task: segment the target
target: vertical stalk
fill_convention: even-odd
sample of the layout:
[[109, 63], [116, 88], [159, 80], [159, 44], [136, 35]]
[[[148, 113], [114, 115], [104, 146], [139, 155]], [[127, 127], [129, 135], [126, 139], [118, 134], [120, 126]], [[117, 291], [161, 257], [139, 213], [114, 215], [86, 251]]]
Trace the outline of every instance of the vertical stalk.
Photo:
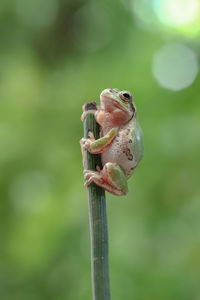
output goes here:
[[[105, 191], [94, 183], [91, 183], [88, 187], [88, 196], [89, 214], [90, 228], [91, 250], [91, 260], [92, 280], [93, 300], [110, 300], [109, 268], [108, 255], [108, 236], [107, 225], [106, 204]], [[94, 114], [89, 112], [91, 109], [94, 110], [96, 109], [96, 102], [90, 102], [85, 105], [85, 111], [89, 110], [85, 117], [84, 124], [84, 137], [88, 139], [88, 132], [91, 131], [97, 140], [99, 137], [99, 127], [94, 117]], [[86, 169], [92, 170], [96, 170], [96, 166], [102, 167], [100, 155], [95, 155], [91, 154], [87, 151], [85, 151]]]

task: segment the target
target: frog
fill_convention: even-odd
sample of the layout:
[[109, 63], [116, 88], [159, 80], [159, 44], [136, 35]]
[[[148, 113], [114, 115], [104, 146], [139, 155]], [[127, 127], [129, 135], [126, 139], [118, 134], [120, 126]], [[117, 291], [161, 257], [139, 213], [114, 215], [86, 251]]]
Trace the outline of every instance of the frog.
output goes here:
[[[128, 192], [128, 186], [127, 181], [131, 176], [142, 158], [144, 149], [143, 144], [143, 134], [137, 118], [137, 113], [136, 106], [133, 100], [133, 96], [130, 91], [124, 90], [120, 90], [115, 88], [111, 89], [108, 88], [103, 90], [100, 95], [100, 106], [97, 106], [97, 109], [92, 111], [85, 111], [84, 106], [83, 107], [83, 113], [81, 119], [83, 122], [87, 113], [94, 113], [95, 119], [100, 128], [100, 138], [96, 139], [95, 140], [93, 132], [89, 132], [89, 138], [82, 138], [80, 141], [83, 157], [85, 187], [87, 187], [93, 182], [111, 194], [118, 196], [125, 196]], [[102, 169], [97, 165], [96, 171], [85, 169], [84, 154], [85, 150], [89, 151], [92, 154], [101, 154]]]

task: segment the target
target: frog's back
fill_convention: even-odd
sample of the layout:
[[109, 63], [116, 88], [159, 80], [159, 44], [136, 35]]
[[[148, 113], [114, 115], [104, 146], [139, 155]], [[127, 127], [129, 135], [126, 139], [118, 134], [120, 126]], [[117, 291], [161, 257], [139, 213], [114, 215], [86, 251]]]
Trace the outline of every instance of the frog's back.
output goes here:
[[121, 166], [125, 173], [127, 178], [130, 177], [136, 167], [141, 159], [143, 154], [143, 137], [141, 129], [137, 121], [132, 119], [130, 122], [122, 126], [119, 130], [117, 135], [115, 139], [111, 145], [101, 156], [102, 160], [102, 164], [104, 165], [108, 162], [112, 162], [116, 163]]

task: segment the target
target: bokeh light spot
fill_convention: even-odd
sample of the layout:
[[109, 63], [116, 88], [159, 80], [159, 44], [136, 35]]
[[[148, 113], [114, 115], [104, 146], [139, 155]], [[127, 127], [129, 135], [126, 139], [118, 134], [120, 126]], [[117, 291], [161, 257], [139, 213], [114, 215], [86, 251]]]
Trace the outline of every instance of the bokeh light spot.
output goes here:
[[191, 85], [195, 79], [198, 73], [198, 64], [197, 57], [193, 50], [183, 44], [173, 43], [174, 44], [169, 44], [163, 47], [157, 51], [153, 59], [152, 71], [154, 76], [160, 85], [165, 88], [176, 91], [183, 89]]
[[197, 0], [161, 0], [163, 1], [158, 0], [154, 0], [154, 5], [155, 11], [157, 15], [161, 22], [171, 26], [180, 26], [185, 25], [194, 21], [196, 18], [198, 14], [199, 10], [199, 1]]

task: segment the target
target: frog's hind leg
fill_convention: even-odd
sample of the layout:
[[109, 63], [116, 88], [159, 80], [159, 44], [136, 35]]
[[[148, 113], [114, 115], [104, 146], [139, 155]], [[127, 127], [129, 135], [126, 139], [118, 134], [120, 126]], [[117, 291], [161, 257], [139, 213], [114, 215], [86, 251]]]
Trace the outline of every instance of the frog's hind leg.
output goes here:
[[85, 184], [86, 188], [91, 182], [97, 183], [96, 184], [112, 194], [120, 196], [122, 195], [126, 195], [128, 191], [127, 180], [124, 172], [120, 166], [115, 163], [110, 163], [110, 162], [105, 164], [104, 168], [101, 170], [96, 171], [86, 170], [84, 172], [84, 179], [86, 180]]

